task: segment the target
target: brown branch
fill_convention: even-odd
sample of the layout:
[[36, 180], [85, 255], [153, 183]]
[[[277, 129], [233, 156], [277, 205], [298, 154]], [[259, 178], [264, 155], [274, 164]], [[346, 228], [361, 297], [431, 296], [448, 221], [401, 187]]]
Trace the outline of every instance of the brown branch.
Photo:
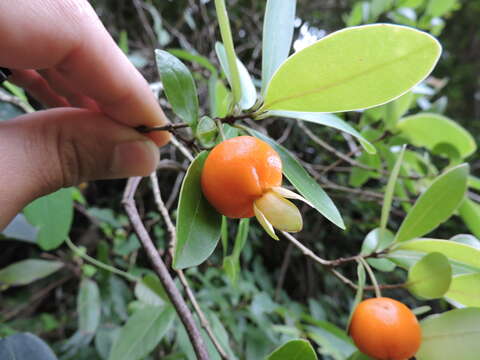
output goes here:
[[122, 201], [124, 207], [131, 223], [147, 255], [153, 266], [154, 271], [158, 276], [172, 304], [176, 310], [186, 330], [192, 344], [198, 360], [209, 360], [210, 358], [200, 332], [196, 324], [192, 314], [175, 284], [165, 264], [161, 258], [157, 250], [140, 217], [134, 198], [135, 193], [141, 180], [141, 177], [133, 177], [128, 180]]
[[[207, 333], [222, 359], [226, 360], [230, 359], [224, 350], [213, 332], [209, 323], [204, 313], [201, 309], [196, 299], [193, 291], [189, 285], [184, 273], [182, 270], [175, 270], [185, 290], [187, 296], [200, 320], [200, 324]], [[176, 229], [161, 196], [161, 193], [156, 172], [155, 172], [150, 175], [155, 201], [160, 212], [164, 220], [171, 240], [170, 241], [169, 250], [173, 258], [173, 252], [176, 242]]]

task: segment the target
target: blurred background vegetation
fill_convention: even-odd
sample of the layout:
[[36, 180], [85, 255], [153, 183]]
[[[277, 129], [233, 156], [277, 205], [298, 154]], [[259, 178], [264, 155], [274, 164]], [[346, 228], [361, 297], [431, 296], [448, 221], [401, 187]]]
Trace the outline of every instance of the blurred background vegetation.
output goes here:
[[[121, 207], [120, 201], [125, 181], [100, 181], [82, 185], [73, 192], [76, 209], [70, 236], [78, 248], [76, 252], [65, 245], [51, 252], [44, 252], [27, 241], [20, 242], [4, 235], [0, 268], [28, 258], [40, 258], [59, 262], [64, 266], [50, 276], [20, 287], [6, 287], [0, 293], [0, 337], [27, 330], [37, 334], [53, 346], [60, 359], [107, 359], [111, 344], [127, 318], [145, 299], [127, 278], [103, 270], [86, 261], [78, 252], [86, 253], [106, 263], [135, 275], [148, 274], [149, 265]], [[325, 270], [311, 262], [285, 241], [274, 242], [252, 222], [249, 237], [241, 256], [241, 271], [235, 284], [223, 272], [221, 246], [207, 263], [186, 272], [200, 304], [208, 316], [217, 335], [229, 344], [238, 359], [258, 360], [287, 339], [307, 334], [317, 344], [324, 359], [346, 359], [352, 345], [332, 326], [345, 327], [354, 293]], [[298, 1], [294, 48], [298, 48], [345, 26], [377, 22], [396, 23], [419, 27], [437, 36], [444, 48], [443, 56], [428, 83], [433, 92], [410, 108], [411, 113], [426, 109], [444, 114], [467, 128], [478, 142], [480, 138], [480, 2], [448, 0], [379, 0], [365, 1], [343, 0]], [[96, 0], [91, 3], [114, 38], [151, 83], [159, 82], [152, 50], [178, 48], [204, 56], [219, 68], [213, 46], [219, 37], [213, 2], [208, 0]], [[336, 170], [328, 171], [328, 167], [339, 159], [305, 134], [295, 120], [265, 120], [261, 125], [269, 134], [317, 172], [324, 171], [322, 184], [342, 213], [348, 230], [343, 232], [308, 208], [303, 209], [305, 228], [297, 238], [324, 258], [332, 259], [358, 253], [365, 235], [378, 224], [385, 176], [367, 178], [361, 187], [352, 186], [350, 177], [353, 170], [339, 164]], [[265, 1], [249, 0], [228, 1], [237, 53], [254, 77], [261, 75], [261, 34]], [[174, 214], [178, 192], [187, 164], [173, 146], [163, 147], [158, 176], [167, 205]], [[194, 359], [184, 331], [178, 323], [146, 359]], [[138, 199], [145, 222], [162, 250], [166, 241], [166, 232], [162, 219], [155, 209], [151, 189], [144, 183]], [[307, 128], [317, 136], [344, 154], [352, 151], [352, 141], [337, 131], [319, 126]], [[207, 114], [209, 72], [195, 63], [188, 63], [199, 88], [202, 111]], [[457, 216], [436, 230], [433, 236], [447, 239], [456, 234], [470, 232]], [[399, 283], [405, 277], [400, 270], [378, 274], [382, 283]], [[405, 290], [389, 290], [384, 293], [415, 307], [415, 301]], [[396, 228], [405, 215], [404, 208], [397, 203], [389, 227]], [[480, 173], [480, 158], [478, 153], [469, 159], [472, 174]], [[429, 304], [437, 311], [449, 306], [440, 300]], [[346, 266], [342, 271], [354, 280], [355, 267]], [[359, 113], [350, 113], [346, 118], [356, 124], [360, 119]], [[80, 319], [88, 316], [95, 326], [92, 331]], [[98, 296], [87, 294], [93, 282], [99, 289]], [[169, 116], [174, 117], [162, 95], [161, 102]], [[87, 296], [89, 311], [81, 307], [82, 296]], [[442, 167], [442, 158], [433, 158], [432, 162]], [[232, 221], [230, 238], [235, 237], [235, 226]]]

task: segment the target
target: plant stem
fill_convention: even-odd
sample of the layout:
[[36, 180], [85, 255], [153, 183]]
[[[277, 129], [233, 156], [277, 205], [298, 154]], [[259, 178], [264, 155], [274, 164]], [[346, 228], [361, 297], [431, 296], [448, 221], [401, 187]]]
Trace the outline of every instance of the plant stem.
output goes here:
[[376, 297], [382, 297], [381, 291], [375, 276], [371, 268], [367, 262], [363, 257], [358, 257], [359, 260], [365, 268], [372, 282], [374, 288]]

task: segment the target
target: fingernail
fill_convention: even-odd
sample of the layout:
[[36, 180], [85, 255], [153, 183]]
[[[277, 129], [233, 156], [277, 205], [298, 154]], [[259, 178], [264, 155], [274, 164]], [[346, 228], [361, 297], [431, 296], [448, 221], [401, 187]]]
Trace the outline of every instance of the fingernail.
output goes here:
[[115, 146], [111, 170], [112, 177], [121, 178], [135, 176], [146, 176], [153, 172], [155, 169], [159, 160], [159, 151], [157, 146], [152, 141], [146, 140], [122, 143]]

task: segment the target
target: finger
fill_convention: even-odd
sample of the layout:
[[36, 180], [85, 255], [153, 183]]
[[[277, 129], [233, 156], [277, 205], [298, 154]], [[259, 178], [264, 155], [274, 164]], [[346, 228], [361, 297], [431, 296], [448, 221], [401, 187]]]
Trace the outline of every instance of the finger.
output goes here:
[[50, 108], [59, 107], [66, 107], [70, 106], [69, 102], [64, 98], [58, 95], [50, 86], [47, 81], [34, 70], [13, 70], [9, 81], [23, 88], [38, 101], [43, 105]]
[[146, 176], [154, 170], [159, 158], [158, 148], [153, 142], [129, 127], [118, 123], [98, 113], [80, 109], [68, 109], [63, 108], [43, 111], [22, 116], [17, 119], [0, 123], [0, 201], [2, 208], [0, 215], [0, 229], [6, 225], [14, 215], [35, 198], [63, 187], [70, 186], [87, 180], [121, 178], [131, 176]]
[[39, 74], [47, 81], [51, 88], [59, 94], [65, 97], [72, 106], [75, 107], [88, 109], [94, 111], [100, 111], [98, 104], [92, 99], [84, 95], [79, 92], [61, 75], [54, 69], [48, 69], [46, 70], [38, 70]]
[[[93, 10], [86, 0], [17, 0], [14, 7], [10, 2], [0, 1], [0, 34], [2, 34], [2, 50], [0, 54], [0, 65], [15, 68], [25, 68], [44, 69], [54, 67], [68, 81], [76, 86], [81, 93], [94, 99], [104, 112], [116, 120], [134, 127], [142, 125], [157, 126], [164, 124], [167, 120], [150, 90], [148, 84], [115, 43], [103, 26]], [[169, 135], [163, 132], [150, 135], [160, 146], [168, 141]]]

